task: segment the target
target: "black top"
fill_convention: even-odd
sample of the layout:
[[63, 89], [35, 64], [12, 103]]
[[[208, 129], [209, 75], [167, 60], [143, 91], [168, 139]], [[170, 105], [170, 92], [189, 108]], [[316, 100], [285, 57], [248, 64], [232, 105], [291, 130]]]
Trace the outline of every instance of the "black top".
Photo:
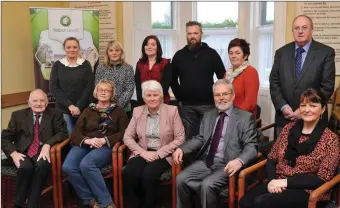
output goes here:
[[[202, 46], [196, 50], [191, 51], [187, 45], [182, 49], [176, 52], [173, 58], [172, 63], [172, 73], [173, 75], [171, 87], [175, 95], [177, 100], [182, 102], [184, 104], [197, 105], [214, 104], [212, 87], [214, 82], [214, 75], [215, 73], [218, 79], [222, 79], [226, 71], [222, 61], [218, 53], [214, 49], [210, 48], [207, 44], [202, 42]], [[177, 82], [179, 77], [180, 84]]]
[[84, 108], [88, 106], [91, 101], [93, 91], [94, 87], [94, 77], [90, 63], [86, 59], [82, 64], [76, 67], [68, 67], [63, 64], [59, 61], [55, 62], [53, 66], [50, 78], [50, 90], [56, 100], [56, 108], [64, 113], [69, 113], [68, 106], [73, 104], [79, 108], [82, 113]]

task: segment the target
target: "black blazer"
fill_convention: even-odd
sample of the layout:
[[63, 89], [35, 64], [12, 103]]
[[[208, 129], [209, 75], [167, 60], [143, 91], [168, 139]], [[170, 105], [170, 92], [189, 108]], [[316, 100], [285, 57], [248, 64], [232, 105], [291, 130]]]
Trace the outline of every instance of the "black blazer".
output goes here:
[[[278, 126], [282, 127], [290, 121], [285, 119], [280, 109], [286, 104], [289, 104], [294, 112], [299, 106], [301, 93], [309, 88], [313, 88], [322, 92], [328, 102], [334, 90], [335, 80], [335, 64], [334, 60], [335, 56], [335, 52], [333, 48], [316, 41], [313, 39], [304, 62], [301, 73], [301, 78], [297, 80], [295, 76], [295, 42], [292, 42], [282, 47], [275, 52], [274, 63], [269, 77], [271, 98], [276, 111], [275, 122]], [[325, 111], [325, 116], [327, 119], [327, 111]]]
[[[33, 116], [33, 111], [29, 108], [19, 110], [12, 113], [10, 121], [7, 129], [2, 130], [1, 140], [2, 144], [1, 147], [8, 158], [11, 153], [15, 151], [23, 153], [27, 150], [33, 140], [34, 131]], [[40, 145], [46, 144], [53, 145], [66, 139], [68, 135], [65, 122], [61, 113], [51, 108], [46, 108], [41, 119], [39, 129], [39, 133]]]

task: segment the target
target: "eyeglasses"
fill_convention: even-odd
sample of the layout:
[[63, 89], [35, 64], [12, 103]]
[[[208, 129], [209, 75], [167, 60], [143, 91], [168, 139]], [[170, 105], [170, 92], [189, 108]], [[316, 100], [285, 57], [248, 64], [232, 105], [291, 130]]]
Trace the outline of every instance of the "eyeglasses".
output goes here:
[[222, 96], [223, 97], [227, 97], [229, 95], [233, 94], [233, 92], [228, 92], [230, 93], [226, 92], [221, 94], [217, 93], [214, 93], [214, 97], [218, 98]]
[[100, 89], [96, 90], [100, 93], [104, 93], [103, 92], [105, 93], [112, 92], [112, 90], [106, 89]]
[[310, 28], [308, 26], [304, 26], [300, 27], [297, 26], [293, 28], [295, 32], [296, 30], [297, 32], [301, 30], [303, 31], [303, 32], [308, 30]]

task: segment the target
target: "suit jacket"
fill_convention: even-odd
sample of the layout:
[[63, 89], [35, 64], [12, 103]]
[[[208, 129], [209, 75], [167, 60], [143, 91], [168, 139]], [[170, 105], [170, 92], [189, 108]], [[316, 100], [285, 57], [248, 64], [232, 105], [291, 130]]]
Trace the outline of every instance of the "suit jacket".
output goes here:
[[312, 40], [312, 42], [304, 62], [301, 73], [301, 78], [297, 80], [295, 74], [295, 42], [292, 42], [282, 47], [276, 51], [273, 65], [269, 80], [270, 82], [270, 92], [272, 101], [276, 111], [275, 121], [277, 125], [282, 127], [291, 121], [285, 119], [280, 109], [286, 104], [289, 104], [294, 112], [299, 106], [301, 93], [309, 88], [313, 88], [322, 92], [325, 97], [326, 101], [328, 101], [332, 94], [334, 89], [335, 79], [335, 64], [334, 60], [335, 56], [335, 52], [333, 48], [316, 41]]
[[[234, 106], [231, 113], [225, 135], [224, 136], [224, 158], [225, 164], [236, 158], [241, 159], [244, 163], [244, 165], [247, 165], [256, 158], [257, 154], [257, 148], [258, 144], [257, 139], [257, 133], [255, 125], [255, 121], [252, 113], [245, 111], [241, 110]], [[187, 154], [200, 149], [200, 150], [196, 158], [201, 158], [206, 152], [211, 142], [215, 124], [216, 123], [216, 119], [219, 115], [218, 109], [214, 107], [214, 109], [207, 111], [204, 115], [200, 125], [200, 129], [199, 134], [180, 146], [184, 154]]]
[[[177, 147], [183, 143], [185, 139], [185, 134], [183, 125], [176, 106], [173, 106], [165, 104], [161, 104], [160, 109], [160, 139], [161, 147], [156, 151], [161, 159], [165, 158], [171, 165], [172, 159], [171, 155]], [[133, 111], [133, 115], [128, 127], [125, 132], [123, 140], [127, 147], [131, 150], [132, 154], [130, 158], [140, 155], [142, 152], [147, 151], [147, 140], [146, 136], [147, 122], [147, 105], [142, 105], [144, 106], [135, 107]]]
[[[1, 135], [2, 145], [1, 147], [8, 158], [11, 153], [15, 151], [23, 153], [28, 149], [33, 140], [34, 136], [34, 132], [33, 113], [29, 107], [25, 109], [19, 110], [12, 113], [8, 128], [3, 130]], [[39, 128], [39, 132], [40, 146], [46, 144], [53, 145], [66, 139], [68, 135], [65, 122], [61, 113], [51, 108], [46, 108], [41, 119]]]

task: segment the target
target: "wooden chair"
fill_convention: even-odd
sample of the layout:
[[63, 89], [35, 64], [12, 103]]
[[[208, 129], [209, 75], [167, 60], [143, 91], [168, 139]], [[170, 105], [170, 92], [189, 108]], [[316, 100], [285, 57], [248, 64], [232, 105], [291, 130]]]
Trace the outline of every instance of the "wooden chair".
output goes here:
[[[171, 169], [169, 169], [162, 174], [160, 178], [160, 184], [163, 185], [172, 185], [172, 208], [176, 208], [176, 196], [177, 192], [176, 185], [176, 178], [177, 174], [181, 171], [181, 166], [178, 166], [173, 163], [175, 162], [172, 162]], [[119, 188], [119, 208], [124, 208], [123, 186], [123, 177], [122, 179], [124, 165], [126, 164], [127, 160], [124, 159], [124, 154], [129, 155], [130, 153], [126, 145], [124, 144], [119, 147], [118, 152], [118, 168]]]
[[[236, 183], [237, 179], [237, 175], [239, 175], [240, 171], [229, 178], [229, 181], [228, 186], [223, 189], [220, 193], [220, 197], [225, 198], [225, 202], [228, 203], [228, 208], [235, 208], [235, 204], [239, 195], [239, 191], [237, 190], [238, 188]], [[248, 180], [249, 186], [250, 188], [254, 187], [263, 181], [264, 177], [264, 173], [263, 171], [259, 171], [258, 173]], [[263, 152], [259, 152], [257, 156], [257, 158], [255, 162], [257, 162], [261, 161], [265, 159], [264, 155], [267, 155]], [[258, 129], [262, 132], [269, 129], [274, 127], [274, 124], [271, 124]], [[269, 139], [270, 138], [264, 136], [263, 141], [259, 141], [259, 143], [266, 143]], [[267, 150], [268, 149], [264, 150], [267, 151]]]
[[[17, 176], [17, 169], [14, 164], [9, 164], [7, 165], [2, 162], [1, 171], [2, 180], [1, 181], [1, 204], [3, 208], [12, 207], [13, 205], [13, 200], [8, 200], [6, 196], [11, 195], [15, 193], [14, 190], [15, 189], [13, 181], [14, 181], [16, 176]], [[58, 144], [57, 144], [52, 147], [50, 151], [51, 165], [51, 174], [48, 180], [47, 185], [42, 192], [41, 195], [43, 195], [47, 193], [51, 190], [53, 191], [53, 203], [54, 207], [58, 207], [57, 183], [56, 175], [57, 171], [56, 166], [56, 148]], [[7, 159], [10, 160], [12, 159]]]
[[[116, 206], [118, 206], [119, 201], [118, 192], [118, 185], [117, 164], [117, 150], [121, 143], [119, 142], [118, 142], [113, 146], [112, 151], [112, 164], [108, 165], [101, 169], [102, 174], [104, 177], [104, 179], [111, 178], [112, 176], [113, 180], [113, 201]], [[57, 182], [58, 198], [59, 198], [58, 202], [59, 208], [63, 208], [63, 188], [62, 186], [65, 181], [67, 181], [67, 178], [66, 174], [63, 174], [62, 169], [62, 163], [61, 152], [64, 147], [70, 142], [70, 138], [68, 138], [68, 139], [58, 145], [56, 149], [57, 175], [56, 173]]]
[[[246, 189], [246, 177], [252, 173], [256, 171], [260, 171], [260, 170], [264, 171], [267, 160], [264, 160], [252, 166], [241, 171], [239, 175], [238, 182], [239, 191], [238, 200], [240, 200], [244, 195], [246, 190], [249, 190], [253, 187], [247, 187]], [[310, 194], [308, 205], [308, 208], [316, 208], [317, 200], [320, 196], [328, 191], [332, 190], [333, 187], [339, 184], [340, 180], [340, 174], [337, 174], [334, 178], [329, 181], [325, 183]], [[337, 206], [339, 206], [340, 204], [340, 196], [339, 187], [338, 185], [337, 190], [333, 190], [333, 191], [337, 191]], [[335, 207], [333, 203], [330, 201], [325, 203], [325, 206], [330, 207]], [[266, 180], [262, 180], [261, 182], [262, 182]]]

